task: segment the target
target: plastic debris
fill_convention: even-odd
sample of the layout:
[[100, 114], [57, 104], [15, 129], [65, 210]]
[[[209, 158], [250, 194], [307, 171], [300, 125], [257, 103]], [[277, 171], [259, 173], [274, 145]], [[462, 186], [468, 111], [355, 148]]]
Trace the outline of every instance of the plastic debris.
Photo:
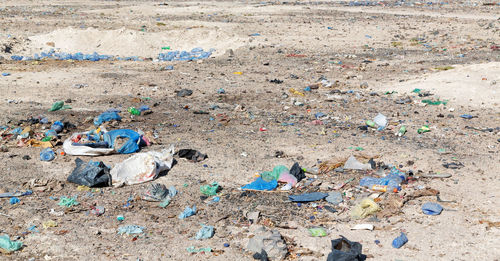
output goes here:
[[70, 197], [72, 198], [65, 197], [61, 197], [59, 202], [58, 205], [61, 206], [70, 207], [74, 206], [79, 205], [79, 202], [76, 201], [76, 197]]
[[327, 233], [325, 229], [321, 227], [316, 227], [318, 228], [311, 228], [307, 230], [309, 231], [311, 236], [316, 237], [323, 237], [327, 236]]
[[215, 49], [211, 49], [207, 51], [205, 51], [201, 48], [199, 47], [195, 47], [197, 48], [194, 48], [190, 51], [170, 51], [166, 53], [160, 53], [158, 56], [158, 60], [163, 61], [190, 61], [204, 59], [209, 58], [214, 50]]
[[405, 233], [401, 232], [400, 236], [396, 237], [392, 242], [392, 246], [395, 248], [400, 248], [408, 242], [408, 239]]
[[387, 117], [380, 113], [373, 119], [373, 120], [376, 125], [378, 126], [378, 130], [383, 130], [387, 125]]
[[57, 103], [56, 101], [48, 111], [50, 112], [55, 111], [69, 109], [71, 109], [71, 106], [67, 105], [64, 105], [64, 101], [57, 101]]
[[196, 207], [194, 204], [192, 208], [191, 208], [188, 206], [186, 206], [185, 210], [177, 217], [180, 219], [184, 219], [191, 216], [196, 214]]
[[359, 224], [355, 225], [355, 226], [350, 229], [352, 230], [370, 230], [370, 231], [374, 229], [374, 225], [370, 224]]
[[122, 226], [118, 228], [118, 234], [122, 235], [123, 234], [131, 235], [132, 234], [142, 234], [144, 229], [145, 228], [140, 226], [134, 225], [125, 225], [127, 226]]
[[241, 188], [241, 189], [246, 190], [257, 190], [264, 191], [262, 190], [270, 191], [276, 189], [276, 188], [278, 185], [278, 184], [277, 180], [272, 180], [268, 182], [265, 181], [260, 177], [253, 182], [242, 187]]
[[79, 158], [75, 159], [76, 167], [68, 177], [66, 181], [89, 187], [105, 187], [111, 185], [111, 180], [110, 169], [103, 162], [99, 162], [93, 161], [85, 162]]
[[334, 191], [335, 192], [329, 192], [327, 197], [324, 199], [328, 202], [335, 205], [339, 205], [343, 200], [342, 194], [343, 193]]
[[169, 149], [163, 150], [161, 152], [151, 151], [144, 153], [138, 153], [120, 163], [116, 164], [114, 168], [111, 169], [110, 173], [112, 177], [112, 182], [113, 186], [129, 185], [142, 183], [156, 179], [160, 172], [168, 170], [172, 167], [174, 148], [172, 145]]
[[193, 93], [193, 91], [188, 89], [181, 89], [178, 93], [177, 91], [177, 95], [178, 97], [182, 97], [191, 96]]
[[102, 206], [94, 206], [96, 207], [92, 207], [91, 212], [93, 214], [97, 216], [99, 216], [105, 213], [105, 208]]
[[401, 171], [394, 167], [391, 170], [389, 174], [381, 178], [365, 177], [360, 180], [360, 186], [364, 186], [377, 191], [382, 191], [379, 189], [373, 189], [377, 186], [387, 186], [385, 190], [388, 191], [392, 191], [396, 192], [401, 189], [401, 185], [406, 179], [405, 173]]
[[438, 215], [442, 212], [443, 208], [440, 204], [435, 203], [431, 202], [426, 202], [426, 203], [422, 205], [422, 211], [424, 214], [431, 215]]
[[55, 221], [53, 220], [49, 220], [45, 222], [42, 225], [43, 228], [46, 229], [52, 227], [57, 227], [58, 225], [59, 224]]
[[10, 201], [9, 201], [11, 205], [14, 205], [20, 202], [20, 199], [16, 197], [14, 197], [10, 198]]
[[218, 183], [216, 182], [211, 183], [213, 184], [208, 185], [204, 185], [200, 186], [200, 192], [205, 195], [208, 196], [212, 196], [216, 195], [220, 187]]
[[332, 245], [332, 252], [330, 252], [327, 258], [327, 261], [362, 261], [366, 259], [366, 255], [362, 255], [362, 247], [361, 243], [349, 241], [348, 239], [341, 235], [341, 238], [337, 239], [331, 241]]
[[165, 185], [157, 183], [151, 183], [143, 194], [142, 199], [148, 201], [162, 201], [168, 197], [169, 195], [169, 191], [166, 187]]
[[289, 198], [292, 202], [308, 202], [321, 200], [327, 197], [328, 195], [327, 193], [315, 192], [311, 193], [307, 193], [299, 195], [290, 195]]
[[289, 172], [288, 168], [282, 165], [277, 165], [271, 172], [267, 171], [262, 173], [261, 176], [263, 180], [268, 182], [273, 180], [277, 180], [279, 179], [281, 174], [287, 172], [285, 173], [289, 173]]
[[210, 247], [202, 248], [196, 248], [193, 246], [191, 246], [186, 249], [189, 253], [199, 253], [201, 252], [208, 253], [212, 252], [212, 249]]
[[208, 157], [207, 155], [195, 150], [189, 149], [181, 149], [175, 154], [182, 158], [185, 158], [191, 161], [196, 162], [202, 161]]
[[361, 170], [367, 170], [371, 169], [371, 164], [367, 163], [368, 164], [364, 164], [358, 161], [355, 157], [351, 155], [345, 163], [344, 165], [344, 169]]
[[94, 125], [98, 126], [104, 123], [112, 120], [121, 121], [122, 118], [121, 117], [116, 111], [106, 111], [108, 112], [104, 112], [95, 118], [94, 119]]
[[371, 199], [369, 198], [365, 198], [357, 205], [351, 210], [351, 217], [355, 218], [356, 219], [364, 218], [373, 214], [380, 210], [380, 208], [378, 204]]
[[421, 134], [426, 132], [430, 132], [430, 129], [428, 125], [424, 125], [416, 131], [418, 132], [416, 133]]
[[8, 235], [3, 235], [1, 236], [0, 237], [0, 248], [1, 248], [9, 252], [11, 252], [19, 250], [23, 245], [24, 244], [20, 241], [11, 241]]
[[214, 233], [214, 228], [213, 226], [209, 226], [205, 225], [202, 224], [202, 228], [198, 231], [195, 237], [196, 241], [197, 240], [207, 239], [213, 237]]

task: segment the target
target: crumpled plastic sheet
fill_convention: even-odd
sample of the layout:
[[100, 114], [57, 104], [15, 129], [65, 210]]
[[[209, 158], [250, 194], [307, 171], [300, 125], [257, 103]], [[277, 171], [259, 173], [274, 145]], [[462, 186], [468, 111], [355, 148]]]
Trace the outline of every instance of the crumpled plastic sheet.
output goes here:
[[80, 204], [76, 201], [76, 197], [70, 197], [72, 198], [65, 197], [61, 197], [59, 202], [58, 205], [61, 206], [70, 207], [75, 206]]
[[265, 190], [270, 191], [275, 189], [278, 185], [278, 181], [276, 180], [272, 180], [268, 182], [265, 181], [260, 177], [253, 181], [253, 182], [242, 187], [243, 190], [247, 189], [252, 190], [258, 190], [263, 191]]
[[327, 193], [315, 192], [311, 193], [307, 193], [299, 195], [290, 195], [289, 198], [292, 202], [306, 202], [317, 201], [325, 198], [329, 195]]
[[282, 174], [283, 173], [289, 173], [289, 169], [286, 167], [282, 165], [277, 165], [271, 172], [267, 171], [262, 173], [261, 176], [264, 181], [268, 182], [274, 180], [278, 180]]
[[0, 248], [4, 249], [10, 252], [19, 250], [23, 245], [24, 244], [20, 241], [11, 241], [8, 235], [3, 235], [1, 236], [0, 237]]
[[191, 216], [196, 214], [196, 207], [194, 204], [192, 208], [191, 209], [188, 205], [185, 209], [178, 217], [179, 219], [183, 219]]
[[75, 161], [76, 166], [75, 168], [67, 179], [67, 181], [81, 185], [89, 187], [105, 187], [111, 185], [111, 181], [110, 168], [106, 166], [103, 162], [98, 162], [94, 161], [84, 162], [82, 159], [78, 158]]
[[204, 248], [200, 248], [198, 249], [193, 246], [191, 246], [186, 249], [189, 253], [198, 253], [202, 252], [207, 253], [212, 252], [212, 249], [209, 247]]
[[316, 237], [322, 237], [327, 236], [327, 234], [324, 228], [319, 227], [315, 228], [311, 228], [307, 230], [310, 232], [311, 236]]
[[396, 237], [392, 242], [392, 246], [395, 248], [400, 248], [409, 241], [405, 233], [401, 232], [400, 236]]
[[424, 214], [431, 215], [438, 215], [442, 212], [443, 208], [440, 204], [434, 203], [432, 202], [428, 202], [422, 205], [422, 211]]
[[378, 204], [371, 199], [369, 198], [365, 198], [357, 205], [352, 209], [351, 213], [351, 217], [358, 219], [363, 218], [364, 218], [373, 214], [380, 210], [380, 208]]
[[144, 229], [145, 228], [140, 226], [134, 225], [125, 225], [127, 226], [122, 226], [118, 228], [118, 234], [122, 235], [123, 234], [131, 235], [132, 234], [142, 234]]
[[198, 231], [195, 237], [196, 241], [197, 240], [207, 239], [213, 237], [214, 233], [214, 228], [213, 226], [205, 225], [202, 224], [202, 228]]
[[121, 121], [122, 118], [121, 117], [116, 111], [107, 111], [100, 114], [100, 115], [95, 118], [94, 119], [94, 125], [98, 126], [106, 122], [113, 120]]
[[219, 184], [216, 182], [211, 183], [213, 184], [208, 185], [204, 185], [200, 186], [200, 192], [205, 195], [208, 196], [213, 196], [217, 194], [217, 190], [219, 189]]

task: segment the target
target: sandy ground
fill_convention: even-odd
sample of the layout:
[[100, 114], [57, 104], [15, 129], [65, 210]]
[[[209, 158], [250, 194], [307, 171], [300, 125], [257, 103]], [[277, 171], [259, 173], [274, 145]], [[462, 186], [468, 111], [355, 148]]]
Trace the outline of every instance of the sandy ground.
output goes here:
[[[294, 1], [290, 2], [78, 1], [3, 1], [0, 5], [0, 72], [9, 72], [10, 76], [0, 76], [0, 126], [25, 127], [27, 118], [45, 115], [50, 121], [63, 120], [75, 124], [76, 128], [63, 132], [62, 141], [72, 132], [92, 129], [91, 119], [110, 108], [120, 108], [125, 120], [107, 127], [158, 132], [157, 143], [142, 150], [159, 150], [173, 143], [178, 148], [193, 148], [207, 154], [209, 158], [196, 164], [182, 159], [167, 174], [156, 181], [176, 188], [181, 192], [166, 209], [139, 199], [147, 184], [82, 192], [66, 180], [74, 166], [74, 156], [59, 156], [52, 162], [39, 161], [40, 148], [17, 147], [15, 140], [1, 140], [10, 150], [0, 153], [0, 186], [3, 192], [28, 189], [32, 178], [51, 178], [65, 185], [62, 190], [41, 192], [20, 198], [22, 203], [10, 205], [7, 198], [0, 201], [0, 231], [25, 243], [22, 250], [0, 256], [4, 260], [231, 260], [252, 260], [252, 253], [246, 251], [250, 222], [243, 215], [248, 211], [260, 210], [260, 224], [280, 231], [288, 246], [287, 260], [325, 260], [331, 249], [330, 241], [342, 235], [363, 245], [363, 252], [371, 260], [499, 260], [500, 210], [499, 206], [500, 70], [500, 6], [456, 2], [440, 5], [403, 5], [349, 6], [338, 1], [324, 2]], [[295, 161], [311, 169], [333, 158], [344, 158], [353, 154], [375, 156], [375, 161], [398, 166], [419, 176], [428, 172], [450, 173], [452, 177], [445, 179], [419, 178], [403, 187], [400, 197], [425, 187], [438, 190], [442, 199], [454, 201], [442, 204], [445, 209], [440, 216], [425, 216], [419, 208], [427, 201], [436, 202], [436, 197], [422, 197], [407, 201], [397, 214], [384, 218], [351, 219], [348, 213], [358, 201], [369, 193], [357, 186], [366, 172], [326, 173], [307, 177], [311, 184], [283, 192], [244, 194], [238, 188], [254, 179], [256, 174], [280, 164], [291, 166]], [[63, 52], [79, 52], [142, 57], [145, 61], [11, 61], [11, 54], [29, 55], [52, 49]], [[297, 205], [288, 201], [287, 195], [313, 191], [327, 192], [350, 177], [356, 178], [343, 189], [345, 202], [333, 214], [312, 204]], [[165, 45], [174, 50], [189, 50], [196, 47], [216, 50], [209, 59], [192, 62], [159, 62], [154, 60]], [[221, 201], [212, 205], [200, 195], [199, 186], [214, 181], [222, 184]], [[389, 127], [383, 131], [363, 130], [357, 128], [381, 112], [389, 118]], [[118, 226], [134, 224], [146, 227], [145, 233], [138, 237], [117, 235]], [[336, 84], [299, 95], [289, 93], [290, 87], [300, 91], [323, 77]], [[214, 238], [201, 241], [193, 239], [201, 224], [213, 225], [216, 230]], [[66, 210], [50, 197], [78, 195], [79, 206]], [[150, 105], [153, 114], [132, 117], [125, 111], [129, 106]], [[180, 221], [177, 216], [186, 206], [194, 204], [200, 208], [195, 216]], [[401, 231], [405, 231], [410, 241], [400, 249], [391, 248], [391, 242]], [[70, 99], [71, 110], [47, 112], [54, 101]], [[127, 154], [83, 159], [100, 160], [111, 166], [125, 159]], [[322, 226], [328, 230], [328, 237], [316, 238], [309, 236], [307, 227]], [[214, 248], [212, 253], [189, 254], [185, 249], [190, 246]], [[375, 231], [352, 231], [350, 227], [360, 223], [374, 224]], [[105, 215], [96, 216], [89, 213], [92, 204], [106, 207]], [[324, 125], [308, 125], [319, 111], [325, 114]], [[193, 90], [193, 96], [181, 98], [174, 92], [184, 88]], [[423, 99], [447, 101], [446, 105], [423, 105]], [[459, 169], [446, 169], [443, 163], [460, 162], [465, 166]], [[401, 138], [394, 135], [401, 125], [407, 126], [408, 132]], [[41, 224], [49, 220], [57, 221], [58, 227], [44, 229]], [[430, 125], [431, 132], [416, 134], [421, 125]], [[388, 205], [388, 192], [380, 196], [382, 208]], [[415, 88], [431, 93], [424, 98], [413, 92]], [[50, 215], [50, 209], [66, 212], [61, 216]], [[478, 116], [468, 120], [461, 118], [463, 114]], [[31, 125], [38, 132], [42, 132], [43, 125]], [[174, 65], [174, 71], [164, 71], [166, 65]], [[126, 217], [122, 223], [116, 220], [117, 214]], [[123, 208], [129, 198], [133, 207]], [[283, 80], [282, 84], [270, 83], [273, 79]], [[283, 151], [284, 157], [276, 157], [276, 151]], [[33, 224], [39, 232], [28, 231]], [[320, 201], [316, 205], [327, 206], [328, 202]], [[200, 109], [210, 114], [195, 114]], [[221, 87], [227, 93], [217, 94]]]

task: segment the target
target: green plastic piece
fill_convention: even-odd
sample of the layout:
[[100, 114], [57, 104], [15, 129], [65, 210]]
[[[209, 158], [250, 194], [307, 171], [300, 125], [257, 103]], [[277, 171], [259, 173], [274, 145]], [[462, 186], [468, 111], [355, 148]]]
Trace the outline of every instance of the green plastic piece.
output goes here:
[[398, 132], [402, 137], [406, 132], [407, 131], [405, 126], [401, 126]]
[[418, 88], [416, 88], [411, 92], [416, 93], [420, 93], [422, 90]]
[[362, 151], [365, 149], [361, 147], [356, 147], [355, 150], [358, 151]]
[[4, 249], [10, 252], [16, 251], [20, 249], [23, 245], [24, 244], [20, 241], [11, 241], [8, 235], [3, 235], [1, 236], [0, 237], [0, 248]]
[[57, 101], [57, 103], [56, 101], [48, 111], [50, 111], [48, 112], [62, 110], [67, 109], [71, 109], [71, 106], [67, 105], [64, 105], [64, 101]]
[[161, 47], [162, 50], [170, 50], [170, 46], [165, 46], [167, 47]]
[[77, 202], [75, 197], [70, 198], [66, 197], [61, 197], [59, 202], [58, 205], [61, 206], [70, 207], [75, 206], [80, 204]]
[[264, 181], [268, 182], [274, 180], [278, 180], [281, 174], [285, 172], [289, 172], [289, 169], [286, 167], [282, 165], [279, 165], [275, 167], [272, 172], [267, 171], [262, 173], [261, 176]]
[[421, 134], [426, 132], [430, 132], [430, 129], [428, 125], [424, 125], [419, 129], [417, 130], [418, 134]]
[[323, 237], [327, 236], [327, 234], [324, 228], [318, 227], [320, 228], [312, 228], [308, 229], [311, 235], [311, 236], [316, 237]]
[[219, 184], [216, 182], [214, 182], [210, 185], [204, 185], [200, 187], [200, 192], [205, 195], [208, 196], [213, 196], [217, 194], [217, 190], [219, 189]]
[[134, 107], [130, 107], [129, 109], [128, 107], [128, 112], [133, 115], [140, 115], [141, 113], [139, 110]]
[[376, 126], [375, 122], [371, 121], [372, 120], [368, 120], [365, 122], [367, 126], [374, 128], [376, 127]]
[[189, 253], [196, 253], [203, 252], [207, 253], [212, 252], [212, 248], [209, 247], [196, 249], [194, 246], [191, 246], [186, 249]]
[[426, 100], [422, 100], [422, 103], [425, 103], [429, 105], [442, 105], [440, 104], [446, 105], [447, 103], [447, 101], [442, 101], [436, 100], [438, 101]]
[[47, 136], [48, 137], [44, 137], [42, 140], [42, 142], [46, 142], [52, 140], [52, 136]]

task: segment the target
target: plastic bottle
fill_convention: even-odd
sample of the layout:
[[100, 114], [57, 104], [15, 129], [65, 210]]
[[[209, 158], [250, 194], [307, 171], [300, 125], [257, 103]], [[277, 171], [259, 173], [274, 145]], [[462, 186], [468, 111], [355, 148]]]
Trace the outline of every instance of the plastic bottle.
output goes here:
[[50, 161], [54, 159], [55, 157], [55, 152], [50, 148], [45, 148], [45, 149], [41, 151], [40, 156], [40, 160], [43, 161]]

